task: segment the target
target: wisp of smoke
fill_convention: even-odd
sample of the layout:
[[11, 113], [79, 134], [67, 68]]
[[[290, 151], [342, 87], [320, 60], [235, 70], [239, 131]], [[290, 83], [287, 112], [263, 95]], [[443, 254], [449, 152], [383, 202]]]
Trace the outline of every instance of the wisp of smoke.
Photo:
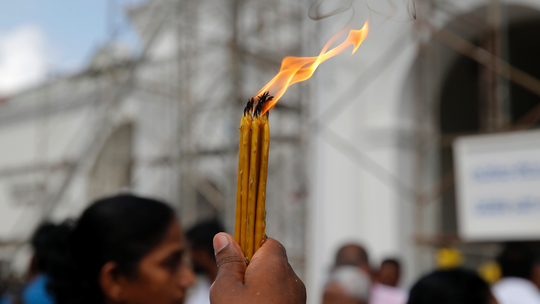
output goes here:
[[327, 18], [344, 12], [352, 8], [353, 0], [346, 0], [340, 1], [332, 0], [334, 7], [333, 9], [326, 13], [321, 13], [321, 6], [326, 3], [328, 3], [331, 1], [320, 0], [316, 0], [310, 7], [308, 12], [308, 16], [313, 20], [319, 20]]
[[[385, 21], [393, 18], [400, 9], [398, 7], [393, 0], [375, 0], [378, 1], [386, 1], [390, 8], [390, 12], [386, 13], [373, 9], [368, 0], [315, 0], [311, 5], [308, 12], [308, 16], [313, 20], [320, 20], [343, 13], [351, 9], [353, 10], [353, 16], [351, 16], [351, 21], [354, 16], [354, 2], [361, 2], [368, 10], [369, 16], [373, 13], [383, 16], [385, 16]], [[404, 2], [409, 18], [416, 20], [417, 16], [417, 11], [416, 0], [401, 0]]]
[[407, 3], [407, 9], [410, 17], [416, 20], [417, 16], [416, 9], [416, 1], [414, 0], [409, 0]]

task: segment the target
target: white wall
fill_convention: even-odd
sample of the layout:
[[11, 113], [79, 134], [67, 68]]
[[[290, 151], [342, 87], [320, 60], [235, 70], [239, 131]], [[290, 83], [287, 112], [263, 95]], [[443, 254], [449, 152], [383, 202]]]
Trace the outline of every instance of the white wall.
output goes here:
[[[308, 231], [308, 267], [306, 284], [310, 293], [309, 303], [319, 303], [327, 272], [340, 245], [347, 241], [357, 241], [365, 245], [371, 256], [372, 266], [376, 266], [383, 258], [391, 256], [400, 258], [404, 264], [404, 276], [403, 285], [410, 286], [418, 276], [432, 267], [431, 254], [427, 247], [415, 247], [414, 235], [415, 216], [413, 199], [403, 191], [398, 191], [393, 182], [382, 182], [377, 174], [383, 171], [372, 167], [365, 157], [398, 178], [409, 187], [414, 187], [416, 153], [414, 144], [415, 120], [413, 107], [416, 93], [410, 86], [415, 84], [414, 63], [417, 57], [418, 46], [414, 41], [414, 21], [408, 21], [399, 13], [394, 17], [371, 13], [372, 30], [364, 43], [353, 57], [344, 54], [323, 64], [317, 74], [315, 118], [321, 113], [348, 88], [350, 84], [393, 47], [394, 42], [404, 39], [393, 62], [381, 74], [382, 66], [374, 71], [380, 75], [364, 89], [362, 82], [356, 84], [359, 94], [346, 96], [355, 99], [329, 127], [360, 151], [354, 160], [350, 153], [340, 151], [319, 132], [312, 140], [311, 170]], [[485, 1], [451, 1], [455, 14], [465, 14], [483, 5]], [[431, 204], [424, 212], [428, 232], [437, 233], [437, 204]], [[434, 148], [428, 146], [428, 164], [431, 170], [423, 179], [436, 179], [437, 159]], [[323, 34], [321, 38], [324, 42], [339, 29], [333, 20], [322, 21]], [[453, 19], [446, 13], [436, 12], [431, 16], [439, 26], [443, 26]], [[540, 7], [540, 2], [528, 0], [502, 2]], [[374, 4], [373, 9], [383, 13], [388, 8]]]
[[[402, 242], [404, 237], [401, 225], [410, 225], [410, 220], [403, 222], [401, 208], [412, 207], [412, 201], [396, 189], [388, 175], [397, 175], [398, 138], [400, 127], [396, 109], [401, 101], [400, 91], [415, 55], [416, 48], [412, 38], [412, 22], [383, 21], [384, 17], [376, 16], [371, 20], [371, 31], [364, 43], [352, 57], [345, 53], [325, 63], [317, 73], [316, 83], [318, 96], [315, 115], [322, 113], [347, 90], [358, 91], [346, 97], [355, 99], [328, 127], [343, 138], [354, 148], [359, 150], [361, 154], [347, 152], [333, 144], [332, 136], [323, 131], [314, 136], [312, 148], [315, 152], [312, 156], [313, 177], [311, 183], [310, 211], [308, 253], [308, 273], [306, 282], [310, 295], [309, 303], [318, 303], [329, 267], [338, 248], [346, 242], [353, 241], [363, 244], [369, 252], [374, 266], [384, 257], [403, 257], [403, 246], [410, 246], [410, 242]], [[381, 73], [372, 73], [375, 80], [362, 76], [392, 46], [394, 41], [403, 35], [411, 37], [403, 43], [395, 61]], [[327, 29], [322, 36], [326, 39], [335, 31], [330, 20], [320, 26]], [[366, 87], [364, 82], [371, 82]]]

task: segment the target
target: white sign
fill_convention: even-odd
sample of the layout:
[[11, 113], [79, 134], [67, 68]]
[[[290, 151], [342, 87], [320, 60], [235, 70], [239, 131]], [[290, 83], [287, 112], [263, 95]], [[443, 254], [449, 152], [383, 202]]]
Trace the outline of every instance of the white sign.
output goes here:
[[496, 240], [500, 241], [511, 240], [540, 239], [540, 130], [492, 135], [473, 136], [458, 138], [454, 144], [454, 157], [456, 170], [458, 221], [459, 234], [462, 239], [472, 241]]

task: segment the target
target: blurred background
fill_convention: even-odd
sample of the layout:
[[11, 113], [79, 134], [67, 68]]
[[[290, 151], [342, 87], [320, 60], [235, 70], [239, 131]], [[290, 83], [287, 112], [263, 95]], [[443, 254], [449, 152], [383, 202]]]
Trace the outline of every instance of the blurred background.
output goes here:
[[[292, 86], [270, 114], [271, 136], [267, 211], [267, 234], [285, 244], [291, 265], [307, 285], [311, 303], [316, 303], [337, 249], [346, 242], [360, 242], [370, 254], [373, 266], [389, 256], [401, 259], [403, 270], [402, 286], [409, 287], [420, 276], [436, 266], [435, 251], [449, 247], [459, 250], [465, 266], [474, 270], [492, 261], [505, 241], [525, 242], [540, 257], [540, 102], [540, 1], [531, 0], [402, 0], [353, 1], [354, 10], [316, 21], [307, 16], [312, 1], [282, 0], [103, 0], [68, 1], [20, 0], [0, 3], [0, 278], [23, 277], [32, 253], [28, 241], [41, 221], [59, 221], [76, 216], [96, 198], [127, 191], [165, 200], [178, 209], [183, 225], [188, 228], [201, 221], [218, 218], [232, 234], [234, 226], [239, 124], [245, 102], [277, 73], [284, 56], [315, 56], [331, 37], [350, 22], [357, 29], [369, 18], [372, 31], [353, 57], [348, 51], [324, 63], [309, 81]], [[322, 11], [349, 4], [344, 0], [321, 6]]]

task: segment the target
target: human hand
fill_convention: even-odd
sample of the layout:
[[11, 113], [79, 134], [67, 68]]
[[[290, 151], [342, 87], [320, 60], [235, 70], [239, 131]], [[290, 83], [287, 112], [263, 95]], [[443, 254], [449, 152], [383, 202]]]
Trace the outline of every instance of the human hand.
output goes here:
[[210, 290], [210, 303], [215, 304], [302, 304], [306, 303], [306, 290], [304, 284], [297, 276], [288, 262], [285, 249], [278, 241], [269, 238], [255, 254], [248, 267], [240, 247], [233, 237], [225, 233], [219, 233], [214, 238], [214, 247], [218, 269], [217, 277]]

